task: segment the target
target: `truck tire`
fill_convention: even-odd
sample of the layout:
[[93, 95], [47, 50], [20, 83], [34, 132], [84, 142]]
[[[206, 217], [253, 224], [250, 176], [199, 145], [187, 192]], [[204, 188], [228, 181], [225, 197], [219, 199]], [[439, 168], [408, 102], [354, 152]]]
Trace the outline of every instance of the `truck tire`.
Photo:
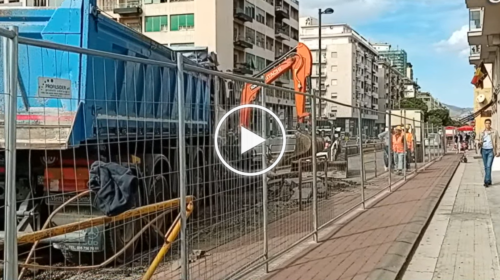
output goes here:
[[[133, 217], [133, 218], [112, 224], [107, 227], [105, 233], [105, 237], [106, 259], [110, 258], [124, 248], [134, 237], [141, 229], [143, 225], [143, 220], [139, 217]], [[133, 259], [137, 248], [142, 238], [138, 238], [128, 248], [115, 259], [114, 263], [119, 264], [123, 264]], [[141, 181], [138, 187], [137, 195], [133, 206], [138, 207], [143, 205], [144, 197], [143, 185]], [[135, 170], [139, 178], [140, 176], [139, 171]]]
[[104, 252], [94, 253], [87, 253], [71, 251], [66, 249], [61, 249], [61, 252], [66, 262], [70, 264], [79, 265], [98, 265], [104, 261]]
[[188, 173], [188, 195], [193, 195], [195, 198], [195, 209], [193, 213], [193, 217], [200, 217], [201, 213], [205, 211], [206, 207], [209, 202], [209, 198], [207, 195], [208, 188], [210, 187], [209, 176], [210, 169], [207, 161], [206, 161], [202, 155], [201, 157], [196, 159], [192, 166], [192, 170]]
[[[131, 241], [141, 228], [142, 224], [140, 218], [131, 218], [134, 220], [126, 220], [123, 222], [112, 224], [110, 226], [106, 231], [106, 259], [110, 258], [121, 250]], [[140, 240], [140, 237], [129, 247], [122, 253], [118, 256], [116, 258], [114, 263], [119, 264], [123, 264], [133, 259]]]
[[[174, 190], [171, 188], [177, 184], [173, 183], [175, 180], [175, 176], [168, 178], [165, 175], [168, 171], [159, 170], [150, 175], [152, 179], [149, 184], [149, 191], [150, 189], [149, 197], [149, 204], [152, 204], [164, 201], [166, 201], [178, 196], [178, 190]], [[179, 211], [175, 210], [170, 213], [166, 214], [155, 223], [155, 227], [159, 229], [162, 233], [158, 233], [155, 229], [151, 228], [149, 236], [146, 240], [148, 244], [150, 249], [156, 248], [163, 245], [165, 236], [164, 235], [168, 230], [175, 219]], [[155, 219], [155, 216], [150, 217]]]

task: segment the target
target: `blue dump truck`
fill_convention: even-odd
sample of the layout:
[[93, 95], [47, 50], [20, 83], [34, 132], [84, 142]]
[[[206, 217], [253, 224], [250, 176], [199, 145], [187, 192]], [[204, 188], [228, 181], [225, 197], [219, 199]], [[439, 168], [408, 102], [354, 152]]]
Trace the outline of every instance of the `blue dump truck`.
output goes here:
[[[17, 170], [18, 232], [39, 230], [52, 211], [79, 192], [88, 189], [89, 170], [94, 161], [113, 162], [131, 167], [141, 180], [135, 204], [143, 205], [178, 197], [177, 135], [178, 113], [176, 91], [176, 69], [76, 53], [21, 44], [19, 48], [19, 63], [17, 125]], [[59, 8], [9, 8], [0, 12], [0, 27], [19, 26], [19, 36], [157, 61], [176, 62], [176, 52], [117, 22], [101, 13], [94, 0], [65, 0]], [[214, 99], [226, 101], [224, 81], [198, 73], [185, 73], [185, 77], [186, 130], [188, 177], [188, 193], [202, 198], [209, 187], [205, 182], [214, 181], [214, 167], [207, 168], [215, 161], [213, 150]], [[120, 251], [143, 226], [144, 221], [136, 221], [79, 231], [46, 240], [69, 261], [82, 263], [89, 259], [93, 262]], [[92, 206], [92, 197], [83, 197], [71, 203], [52, 219], [52, 225], [62, 225], [102, 214]], [[141, 247], [140, 243], [163, 242], [159, 234], [151, 231], [147, 237], [133, 242], [116, 261], [123, 262]], [[171, 217], [158, 221], [158, 227], [165, 232]], [[4, 203], [4, 179], [0, 178], [0, 206]], [[6, 167], [3, 152], [0, 159], [0, 173], [2, 177]], [[0, 145], [4, 146], [4, 130], [0, 127]], [[4, 114], [0, 112], [0, 120], [3, 127]], [[0, 78], [5, 70], [0, 64]], [[186, 63], [197, 64], [184, 57]], [[2, 97], [0, 107], [5, 108]], [[4, 81], [0, 79], [0, 89]]]

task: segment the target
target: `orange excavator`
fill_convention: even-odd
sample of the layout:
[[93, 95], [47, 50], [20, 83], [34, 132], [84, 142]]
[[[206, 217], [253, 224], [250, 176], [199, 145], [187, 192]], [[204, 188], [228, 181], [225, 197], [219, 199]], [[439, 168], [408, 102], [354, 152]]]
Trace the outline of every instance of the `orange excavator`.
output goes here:
[[[310, 49], [302, 43], [298, 43], [297, 47], [294, 48], [284, 55], [279, 59], [265, 68], [262, 72], [254, 76], [259, 77], [264, 75], [264, 81], [266, 84], [270, 84], [278, 79], [282, 75], [291, 69], [292, 71], [295, 92], [307, 93], [306, 80], [310, 77], [312, 70], [312, 55]], [[259, 86], [248, 83], [244, 85], [241, 97], [241, 105], [250, 104], [254, 101], [262, 86]], [[295, 94], [295, 102], [298, 120], [300, 123], [309, 115], [305, 110], [306, 97], [300, 94]], [[249, 128], [251, 116], [250, 117], [251, 108], [245, 108], [240, 111], [240, 126]]]

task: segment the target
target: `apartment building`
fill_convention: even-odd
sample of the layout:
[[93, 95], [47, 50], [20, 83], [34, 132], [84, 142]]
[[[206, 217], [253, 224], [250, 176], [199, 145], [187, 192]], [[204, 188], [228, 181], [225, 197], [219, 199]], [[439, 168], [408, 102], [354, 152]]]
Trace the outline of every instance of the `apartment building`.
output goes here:
[[[379, 95], [377, 52], [368, 41], [347, 24], [328, 24], [322, 25], [322, 54], [319, 58], [319, 38], [318, 34], [319, 28], [317, 19], [309, 17], [300, 18], [300, 40], [311, 49], [314, 63], [311, 80], [313, 91], [317, 93], [320, 88], [322, 96], [341, 103], [378, 110], [379, 102]], [[359, 110], [344, 106], [337, 105], [324, 101], [319, 104], [318, 111], [322, 117], [336, 120], [336, 125], [350, 135], [358, 135], [358, 122]], [[362, 132], [370, 137], [375, 134], [375, 121], [378, 117], [376, 113], [365, 111], [362, 116]], [[319, 65], [320, 58], [322, 64], [320, 70]]]
[[[207, 48], [217, 54], [219, 64], [218, 69], [222, 71], [251, 76], [261, 73], [270, 64], [297, 45], [299, 37], [298, 33], [299, 21], [299, 2], [295, 0], [98, 0], [98, 6], [116, 20], [175, 50], [184, 51], [202, 47]], [[295, 114], [294, 95], [286, 93], [282, 94], [267, 93], [266, 98], [267, 105], [276, 112], [287, 126], [291, 128]], [[275, 80], [275, 84], [284, 87], [293, 88], [291, 70]], [[242, 88], [231, 88], [231, 92], [239, 103], [239, 92]], [[256, 101], [260, 100], [260, 94]]]
[[433, 97], [431, 93], [427, 92], [418, 92], [416, 98], [421, 99], [427, 106], [428, 110], [444, 109], [446, 108], [438, 99]]
[[[204, 47], [218, 54], [219, 66], [220, 70], [250, 75], [256, 74], [277, 58], [297, 45], [298, 37], [299, 0], [88, 0], [95, 1], [102, 13], [162, 44], [171, 48]], [[36, 7], [59, 7], [64, 0], [0, 0], [0, 5]], [[279, 81], [288, 83], [291, 74]]]
[[391, 45], [387, 43], [372, 43], [373, 47], [378, 51], [379, 56], [380, 56], [387, 59], [388, 61], [392, 63], [395, 68], [401, 73], [406, 73], [407, 65], [407, 54], [405, 50], [401, 49], [392, 49]]
[[[297, 45], [298, 39], [298, 18], [299, 4], [297, 0], [98, 0], [98, 6], [105, 12], [122, 23], [165, 45], [173, 48], [200, 47], [205, 47], [217, 53], [220, 65], [219, 69], [243, 75], [253, 75], [258, 73], [278, 57]], [[289, 84], [291, 75], [287, 74], [278, 81], [284, 84]]]
[[[404, 91], [405, 89], [404, 84], [405, 76], [401, 73], [385, 58], [379, 56], [378, 65], [378, 85], [379, 83], [378, 92], [379, 96], [378, 103], [379, 111], [385, 112], [388, 110], [399, 108], [400, 99], [404, 98]], [[385, 115], [378, 115], [376, 122], [376, 131], [381, 132], [386, 128], [386, 119]]]
[[491, 0], [466, 0], [466, 5], [469, 10], [469, 23], [468, 42], [470, 46], [469, 63], [476, 66], [482, 62], [484, 63], [489, 75], [484, 81], [484, 89], [474, 89], [473, 99], [475, 112], [482, 110], [480, 114], [475, 118], [476, 133], [484, 129], [484, 119], [489, 118], [493, 119], [492, 126], [497, 129], [500, 129], [500, 121], [497, 108], [499, 102], [493, 102], [492, 106], [488, 107], [491, 101], [498, 101], [498, 90], [495, 93], [494, 89], [500, 88], [500, 16], [500, 2]]

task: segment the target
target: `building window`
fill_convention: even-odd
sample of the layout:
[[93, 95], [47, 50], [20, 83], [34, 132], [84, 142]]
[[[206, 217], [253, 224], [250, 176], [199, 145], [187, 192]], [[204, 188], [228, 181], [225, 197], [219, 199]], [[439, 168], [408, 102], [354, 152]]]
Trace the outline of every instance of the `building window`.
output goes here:
[[338, 98], [337, 97], [337, 92], [332, 92], [331, 94], [331, 98], [334, 99]]
[[245, 14], [249, 15], [250, 16], [254, 19], [255, 19], [255, 5], [252, 4], [247, 1], [245, 1]]
[[251, 68], [252, 70], [255, 69], [256, 69], [255, 55], [248, 53], [246, 53], [246, 62], [247, 66]]
[[144, 4], [155, 4], [166, 3], [169, 1], [165, 0], [144, 0]]
[[331, 85], [334, 86], [336, 86], [338, 82], [337, 83], [337, 79], [332, 79], [331, 81]]
[[256, 70], [259, 71], [263, 70], [266, 66], [266, 60], [263, 58], [257, 56], [256, 59]]
[[192, 47], [196, 45], [193, 43], [171, 43], [170, 46], [173, 47]]
[[170, 30], [173, 31], [177, 31], [187, 29], [193, 29], [194, 27], [194, 14], [184, 14], [180, 15], [171, 15], [170, 18]]
[[337, 58], [337, 52], [332, 52], [331, 54], [331, 58]]
[[257, 8], [256, 21], [261, 22], [259, 23], [265, 24], [266, 16], [266, 12], [263, 10], [259, 8]]
[[145, 32], [152, 32], [167, 31], [168, 22], [167, 17], [167, 16], [147, 16], [149, 17], [145, 17]]
[[251, 29], [253, 28], [245, 27], [245, 40], [250, 43], [255, 44], [255, 30]]
[[335, 66], [331, 66], [331, 71], [333, 72], [337, 72], [338, 70], [338, 66], [334, 65]]
[[262, 48], [265, 48], [265, 41], [266, 36], [263, 34], [259, 32], [256, 32], [256, 45]]

